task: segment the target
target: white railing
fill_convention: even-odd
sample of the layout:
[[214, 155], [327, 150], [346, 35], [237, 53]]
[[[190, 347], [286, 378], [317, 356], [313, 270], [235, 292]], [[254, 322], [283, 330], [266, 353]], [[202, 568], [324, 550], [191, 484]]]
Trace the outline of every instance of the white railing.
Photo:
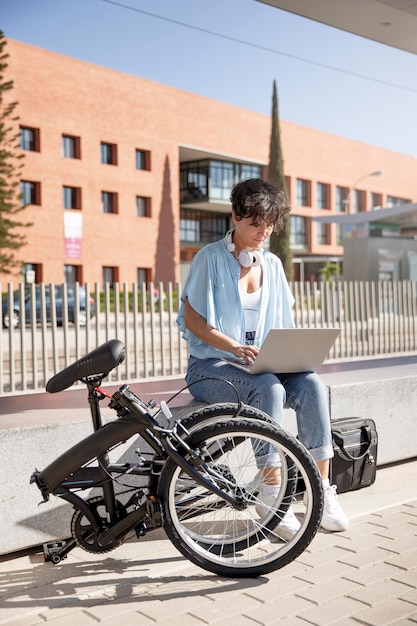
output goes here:
[[[3, 294], [4, 309], [1, 314], [0, 352], [0, 394], [43, 389], [51, 376], [97, 346], [112, 338], [120, 339], [126, 345], [126, 360], [105, 380], [117, 382], [160, 377], [183, 376], [188, 358], [186, 347], [175, 322], [181, 285], [151, 283], [143, 286], [122, 284], [106, 285], [103, 292], [97, 285], [74, 286], [71, 293], [75, 307], [74, 323], [66, 310], [70, 308], [70, 297], [67, 286], [60, 286], [64, 310], [57, 315], [58, 303], [53, 301], [55, 290], [49, 285], [41, 285], [38, 291], [32, 286], [28, 289], [21, 285], [16, 294], [10, 284]], [[329, 359], [340, 360], [397, 354], [408, 354], [417, 352], [417, 283], [409, 281], [391, 282], [348, 282], [338, 281], [329, 283], [295, 283], [291, 285], [296, 300], [294, 311], [297, 326], [314, 327], [341, 327], [341, 333], [329, 355]], [[80, 311], [80, 290], [89, 294], [96, 313], [91, 319]], [[17, 328], [13, 328], [13, 308], [16, 296], [22, 310]], [[22, 302], [29, 297], [27, 308], [31, 319], [38, 319], [37, 323], [27, 323]], [[2, 327], [5, 319], [10, 327]], [[39, 307], [38, 315], [35, 304], [37, 299]], [[49, 304], [47, 294], [53, 294]]]

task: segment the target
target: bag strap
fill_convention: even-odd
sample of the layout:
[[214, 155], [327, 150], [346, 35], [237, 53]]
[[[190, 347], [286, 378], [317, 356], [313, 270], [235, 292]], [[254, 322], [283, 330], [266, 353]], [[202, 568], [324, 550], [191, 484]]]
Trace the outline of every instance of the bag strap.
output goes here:
[[361, 446], [367, 446], [363, 453], [358, 456], [353, 456], [345, 449], [344, 444], [344, 440], [342, 434], [338, 431], [332, 431], [332, 435], [335, 442], [347, 459], [355, 461], [359, 460], [365, 457], [367, 453], [368, 453], [372, 443], [372, 439], [371, 435], [370, 428], [362, 425], [361, 430], [365, 432], [367, 436], [368, 442], [362, 442]]

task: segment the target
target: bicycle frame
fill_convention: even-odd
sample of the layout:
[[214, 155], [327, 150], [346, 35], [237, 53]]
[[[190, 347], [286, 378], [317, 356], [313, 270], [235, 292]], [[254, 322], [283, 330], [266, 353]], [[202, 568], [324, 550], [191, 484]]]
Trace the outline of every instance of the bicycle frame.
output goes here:
[[[53, 494], [69, 502], [86, 517], [94, 530], [99, 533], [99, 544], [104, 547], [119, 544], [127, 533], [146, 518], [147, 524], [139, 528], [139, 533], [161, 525], [161, 513], [155, 498], [142, 502], [132, 511], [123, 516], [119, 512], [113, 481], [113, 475], [158, 476], [167, 457], [171, 457], [180, 468], [198, 483], [238, 509], [240, 504], [235, 498], [221, 488], [221, 478], [206, 465], [200, 453], [191, 449], [184, 440], [184, 431], [178, 434], [179, 422], [171, 428], [162, 428], [154, 417], [162, 412], [153, 402], [146, 404], [124, 384], [112, 396], [99, 387], [103, 377], [94, 375], [81, 379], [88, 387], [88, 399], [94, 430], [92, 434], [65, 452], [51, 463], [42, 472], [35, 471], [30, 479], [39, 487], [45, 501]], [[110, 463], [108, 451], [135, 435], [140, 435], [156, 455], [151, 460], [138, 463]], [[93, 488], [102, 488], [104, 503], [110, 527], [102, 529], [102, 520], [88, 502], [73, 492]], [[110, 407], [116, 410], [118, 419], [105, 425], [102, 422], [99, 402], [106, 397], [110, 399]], [[86, 465], [96, 458], [99, 465], [90, 467]], [[75, 546], [75, 541], [70, 548], [66, 546], [65, 553]], [[69, 367], [58, 375], [68, 374]], [[159, 464], [159, 471], [155, 472], [155, 466]], [[128, 502], [135, 502], [135, 495]], [[51, 379], [53, 387], [57, 380]]]

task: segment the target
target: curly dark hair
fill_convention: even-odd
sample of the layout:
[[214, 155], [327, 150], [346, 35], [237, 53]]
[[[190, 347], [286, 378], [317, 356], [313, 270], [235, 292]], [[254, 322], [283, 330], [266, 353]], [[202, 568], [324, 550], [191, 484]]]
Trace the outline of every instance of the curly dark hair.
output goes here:
[[233, 187], [230, 198], [232, 205], [233, 212], [237, 220], [250, 217], [252, 218], [255, 225], [257, 225], [263, 221], [274, 227], [274, 232], [279, 232], [283, 229], [285, 216], [291, 210], [286, 193], [275, 184], [264, 180], [260, 178], [253, 178], [239, 182]]

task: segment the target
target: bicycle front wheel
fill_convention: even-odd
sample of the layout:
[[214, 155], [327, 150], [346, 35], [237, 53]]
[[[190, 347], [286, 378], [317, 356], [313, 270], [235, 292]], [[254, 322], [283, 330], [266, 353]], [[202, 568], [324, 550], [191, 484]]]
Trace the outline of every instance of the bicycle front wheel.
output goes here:
[[[164, 509], [164, 525], [167, 535], [178, 550], [189, 560], [204, 569], [222, 576], [241, 577], [253, 577], [268, 573], [287, 565], [303, 552], [316, 534], [321, 519], [323, 500], [321, 478], [310, 454], [294, 437], [269, 423], [254, 420], [237, 419], [217, 422], [196, 429], [185, 442], [205, 460], [198, 471], [234, 499], [233, 505], [200, 484], [181, 469], [172, 459], [168, 459], [161, 474], [158, 490]], [[279, 468], [281, 488], [274, 501], [267, 506], [258, 497], [263, 478], [259, 467]], [[290, 506], [298, 520], [299, 528], [290, 539], [282, 540], [280, 525]]]

